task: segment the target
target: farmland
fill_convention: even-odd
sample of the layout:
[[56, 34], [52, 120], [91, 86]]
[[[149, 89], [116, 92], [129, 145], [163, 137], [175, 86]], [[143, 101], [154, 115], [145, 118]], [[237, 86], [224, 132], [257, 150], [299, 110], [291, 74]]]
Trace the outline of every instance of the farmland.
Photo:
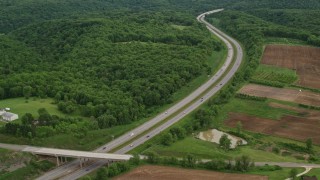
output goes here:
[[242, 87], [239, 92], [243, 94], [247, 94], [249, 95], [261, 97], [265, 97], [273, 99], [291, 102], [295, 103], [308, 105], [315, 106], [320, 106], [320, 94], [318, 93], [308, 91], [304, 90], [300, 91], [300, 89], [279, 88], [253, 84], [249, 84]]
[[320, 116], [318, 116], [318, 119], [310, 119], [306, 117], [286, 116], [277, 121], [268, 119], [255, 117], [242, 114], [231, 113], [228, 120], [224, 123], [228, 126], [232, 127], [236, 127], [237, 122], [241, 122], [245, 130], [253, 131], [254, 132], [272, 135], [278, 136], [291, 139], [298, 140], [303, 142], [307, 140], [308, 138], [312, 138], [313, 142], [319, 145], [320, 143], [320, 119], [319, 121]]
[[320, 88], [319, 77], [320, 79], [320, 62], [319, 60], [320, 52], [319, 48], [315, 47], [299, 46], [272, 45], [267, 45], [265, 49], [263, 57], [261, 61], [262, 64], [271, 65], [282, 67], [294, 70], [296, 70], [299, 77], [299, 79], [297, 82], [298, 85], [313, 88]]
[[251, 78], [256, 81], [275, 81], [280, 83], [289, 84], [294, 83], [298, 78], [298, 77], [295, 71], [290, 69], [281, 68], [272, 66], [264, 65], [260, 65], [257, 69], [255, 73]]
[[142, 166], [135, 169], [134, 170], [127, 173], [114, 178], [116, 180], [123, 180], [127, 179], [136, 180], [153, 179], [155, 180], [170, 179], [175, 180], [194, 179], [198, 179], [207, 180], [211, 179], [220, 180], [226, 179], [233, 180], [240, 180], [244, 179], [249, 180], [266, 180], [269, 178], [266, 176], [255, 175], [237, 174], [225, 173], [208, 171], [200, 170], [194, 170], [177, 168], [171, 167], [158, 166], [154, 166], [148, 165], [150, 166]]

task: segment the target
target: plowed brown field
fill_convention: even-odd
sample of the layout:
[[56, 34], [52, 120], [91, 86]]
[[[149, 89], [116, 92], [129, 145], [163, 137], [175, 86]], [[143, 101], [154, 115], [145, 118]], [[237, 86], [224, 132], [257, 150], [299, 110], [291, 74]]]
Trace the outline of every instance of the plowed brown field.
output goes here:
[[296, 70], [300, 80], [296, 83], [302, 86], [320, 89], [320, 48], [313, 47], [299, 46], [272, 45], [268, 45], [265, 49], [262, 61], [263, 64], [274, 65], [291, 69]]
[[232, 180], [266, 180], [269, 178], [266, 176], [252, 175], [238, 174], [224, 173], [216, 172], [201, 170], [195, 170], [176, 168], [172, 167], [158, 166], [141, 166], [123, 175], [113, 178], [115, 180], [128, 180], [126, 179], [135, 180], [167, 180], [165, 179], [175, 180], [227, 180], [225, 179]]
[[248, 84], [241, 88], [239, 92], [243, 94], [246, 94], [254, 96], [263, 97], [285, 101], [293, 102], [296, 103], [309, 105], [316, 106], [320, 106], [320, 93], [311, 92], [306, 90], [302, 90], [302, 91], [295, 89], [282, 88], [278, 88], [260, 85], [254, 84]]
[[229, 119], [225, 121], [225, 124], [230, 127], [236, 127], [239, 120], [242, 124], [244, 129], [249, 131], [278, 136], [287, 138], [301, 141], [305, 141], [309, 138], [311, 138], [315, 144], [320, 144], [320, 112], [315, 111], [306, 112], [306, 117], [285, 116], [278, 120], [274, 120], [256, 117], [251, 116], [243, 114], [234, 113], [230, 113]]

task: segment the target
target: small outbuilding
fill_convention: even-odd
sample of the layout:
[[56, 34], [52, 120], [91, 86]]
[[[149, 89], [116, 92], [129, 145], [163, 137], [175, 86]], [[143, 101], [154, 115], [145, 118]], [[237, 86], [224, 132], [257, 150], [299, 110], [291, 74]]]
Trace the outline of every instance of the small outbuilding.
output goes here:
[[1, 115], [3, 120], [9, 122], [13, 121], [19, 118], [17, 114], [12, 113], [8, 112], [5, 112]]

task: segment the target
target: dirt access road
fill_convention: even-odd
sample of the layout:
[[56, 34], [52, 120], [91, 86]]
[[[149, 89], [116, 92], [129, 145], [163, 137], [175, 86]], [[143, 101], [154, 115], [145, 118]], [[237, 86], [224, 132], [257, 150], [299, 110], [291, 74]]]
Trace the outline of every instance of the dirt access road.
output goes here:
[[320, 89], [320, 85], [319, 81], [320, 77], [320, 48], [303, 46], [297, 46], [275, 45], [268, 45], [265, 49], [261, 63], [263, 64], [272, 65], [291, 69], [296, 70], [298, 75], [299, 75], [299, 79], [297, 83], [298, 85], [307, 87]]

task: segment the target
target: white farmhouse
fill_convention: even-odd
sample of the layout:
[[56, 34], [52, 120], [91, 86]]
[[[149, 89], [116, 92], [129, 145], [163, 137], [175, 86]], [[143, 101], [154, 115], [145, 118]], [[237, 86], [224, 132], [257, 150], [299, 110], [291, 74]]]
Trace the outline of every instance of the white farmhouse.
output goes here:
[[1, 115], [3, 120], [9, 122], [13, 121], [17, 119], [18, 119], [18, 115], [13, 113], [7, 112], [5, 112]]

